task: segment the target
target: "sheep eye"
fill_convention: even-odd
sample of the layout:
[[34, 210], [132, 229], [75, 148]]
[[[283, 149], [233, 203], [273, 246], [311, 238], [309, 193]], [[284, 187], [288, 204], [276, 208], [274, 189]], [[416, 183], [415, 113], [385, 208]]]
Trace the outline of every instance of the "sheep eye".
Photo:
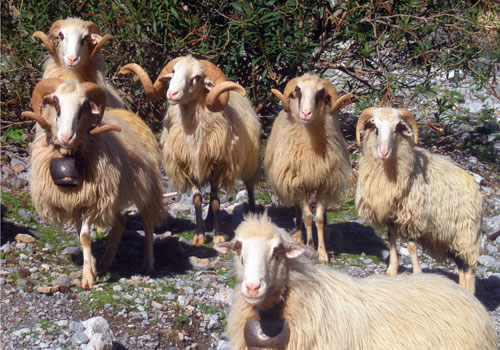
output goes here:
[[284, 250], [284, 248], [282, 244], [281, 244], [277, 246], [273, 249], [273, 252], [272, 256], [277, 259], [283, 254]]
[[241, 253], [242, 245], [241, 241], [237, 241], [234, 243], [233, 250], [233, 251], [237, 253], [238, 257]]
[[194, 76], [196, 77], [192, 78], [191, 83], [191, 85], [193, 85], [197, 83], [198, 83], [201, 78], [200, 76]]
[[60, 40], [63, 40], [64, 38], [64, 36], [62, 32], [60, 32], [59, 35]]
[[296, 86], [295, 88], [295, 92], [296, 98], [300, 100], [301, 96], [301, 91], [300, 87]]
[[240, 258], [241, 265], [244, 265], [244, 260], [242, 256]]

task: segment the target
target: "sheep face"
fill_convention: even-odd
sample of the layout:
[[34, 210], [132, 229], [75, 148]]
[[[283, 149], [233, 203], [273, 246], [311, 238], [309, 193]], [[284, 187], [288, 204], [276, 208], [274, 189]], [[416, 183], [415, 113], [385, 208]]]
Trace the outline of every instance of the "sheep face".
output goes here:
[[170, 104], [187, 104], [195, 101], [199, 95], [205, 90], [210, 90], [215, 86], [214, 82], [206, 77], [201, 63], [193, 58], [188, 57], [180, 60], [175, 64], [172, 72], [160, 78], [160, 81], [166, 82], [166, 81], [170, 80], [170, 84], [167, 93], [167, 99]]
[[89, 59], [92, 49], [101, 39], [100, 35], [91, 33], [90, 30], [83, 21], [74, 22], [74, 21], [64, 22], [59, 31], [60, 32], [52, 34], [57, 46], [57, 54], [59, 59], [67, 69], [72, 70], [80, 66], [85, 65]]
[[292, 114], [303, 124], [309, 124], [316, 120], [327, 112], [327, 103], [329, 98], [325, 88], [315, 80], [300, 80], [296, 85], [290, 97], [290, 109]]
[[75, 82], [72, 81], [61, 84], [54, 93], [45, 96], [42, 102], [42, 110], [45, 118], [52, 126], [53, 143], [60, 146], [64, 149], [69, 150], [78, 146], [78, 135], [80, 129], [90, 129], [89, 121], [98, 121], [100, 116], [100, 111], [98, 106], [87, 98], [86, 93], [83, 87]]
[[404, 120], [402, 120], [398, 110], [390, 108], [380, 108], [375, 111], [372, 118], [363, 126], [366, 133], [365, 138], [368, 148], [372, 153], [373, 157], [377, 157], [382, 160], [390, 159], [390, 158], [393, 153], [394, 148], [397, 143], [396, 139], [402, 135], [409, 137], [413, 135], [411, 130]]

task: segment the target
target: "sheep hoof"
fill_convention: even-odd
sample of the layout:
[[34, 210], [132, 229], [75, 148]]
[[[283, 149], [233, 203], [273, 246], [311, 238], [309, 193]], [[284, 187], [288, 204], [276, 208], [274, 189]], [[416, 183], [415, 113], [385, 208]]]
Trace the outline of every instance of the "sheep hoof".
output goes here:
[[300, 244], [304, 244], [304, 242], [302, 238], [302, 233], [300, 230], [298, 231], [294, 234], [294, 237], [293, 237], [296, 242]]
[[197, 246], [202, 245], [206, 242], [206, 238], [204, 234], [202, 233], [195, 233], [193, 239], [192, 245]]
[[95, 271], [91, 271], [91, 269], [84, 269], [82, 278], [82, 282], [81, 287], [86, 290], [90, 290], [93, 288], [95, 279], [96, 276]]
[[221, 243], [226, 241], [225, 237], [221, 234], [219, 235], [214, 235], [213, 242], [214, 244]]
[[329, 264], [329, 258], [327, 252], [325, 251], [318, 250], [319, 262], [323, 264]]

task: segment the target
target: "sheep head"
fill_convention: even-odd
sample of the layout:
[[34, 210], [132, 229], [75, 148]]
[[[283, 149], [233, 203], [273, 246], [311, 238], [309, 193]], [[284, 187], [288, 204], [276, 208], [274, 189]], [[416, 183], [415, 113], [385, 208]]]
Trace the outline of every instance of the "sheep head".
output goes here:
[[396, 136], [401, 134], [407, 137], [413, 136], [414, 145], [416, 146], [418, 142], [418, 127], [416, 121], [411, 112], [404, 108], [380, 108], [372, 107], [364, 110], [358, 120], [356, 128], [356, 137], [358, 145], [361, 146], [361, 133], [366, 132], [365, 140], [371, 135], [375, 135], [376, 139], [376, 150], [373, 152], [382, 160], [389, 158], [392, 152]]
[[230, 248], [235, 254], [234, 263], [243, 298], [248, 304], [267, 310], [280, 300], [287, 274], [286, 261], [295, 260], [306, 252], [301, 246], [294, 242], [288, 233], [271, 223], [270, 219], [265, 214], [260, 217], [253, 215], [247, 217], [238, 227], [235, 232], [235, 239], [231, 242], [218, 243], [218, 248], [223, 247]]
[[234, 90], [244, 96], [246, 93], [245, 89], [238, 84], [228, 81], [222, 71], [210, 62], [203, 60], [197, 60], [189, 55], [172, 60], [163, 68], [154, 84], [151, 81], [149, 77], [141, 67], [136, 64], [127, 64], [120, 70], [119, 74], [135, 73], [141, 81], [147, 96], [154, 99], [159, 100], [162, 96], [166, 88], [166, 84], [170, 82], [169, 88], [167, 92], [167, 99], [170, 104], [189, 104], [196, 101], [201, 95], [206, 96], [205, 102], [208, 109], [215, 112], [220, 111], [226, 107], [229, 99], [229, 95], [228, 90]]
[[317, 118], [318, 115], [324, 115], [324, 109], [327, 103], [331, 104], [328, 113], [332, 115], [336, 114], [344, 102], [354, 96], [350, 94], [343, 95], [339, 100], [335, 86], [329, 81], [307, 74], [300, 77], [294, 78], [287, 83], [283, 94], [274, 88], [272, 91], [282, 102], [284, 111], [295, 116], [304, 124], [308, 124]]
[[48, 34], [38, 31], [31, 36], [41, 39], [43, 43], [51, 55], [58, 60], [63, 63], [66, 68], [72, 70], [81, 67], [94, 58], [99, 52], [104, 43], [114, 38], [113, 36], [108, 34], [103, 37], [100, 36], [97, 27], [93, 22], [85, 21], [75, 18], [69, 18], [54, 22], [51, 27]]
[[74, 81], [65, 81], [58, 79], [44, 79], [35, 86], [32, 98], [33, 112], [23, 112], [22, 115], [37, 121], [46, 132], [52, 143], [59, 146], [63, 151], [60, 153], [69, 153], [80, 145], [84, 138], [77, 136], [83, 133], [93, 135], [108, 131], [120, 131], [119, 127], [112, 125], [100, 126], [105, 108], [106, 98], [105, 92], [96, 84], [87, 82], [80, 84]]

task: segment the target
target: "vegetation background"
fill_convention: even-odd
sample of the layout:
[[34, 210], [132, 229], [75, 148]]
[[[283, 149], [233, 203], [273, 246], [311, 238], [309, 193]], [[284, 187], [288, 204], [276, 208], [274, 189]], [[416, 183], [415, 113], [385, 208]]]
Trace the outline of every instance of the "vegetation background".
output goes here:
[[[445, 76], [459, 83], [469, 77], [474, 88], [487, 90], [490, 98], [500, 99], [497, 76], [500, 62], [500, 5], [499, 1], [381, 0], [312, 1], [280, 0], [231, 1], [225, 0], [178, 1], [154, 0], [111, 0], [35, 1], [7, 0], [1, 2], [1, 104], [2, 130], [14, 139], [33, 123], [20, 119], [20, 112], [29, 108], [31, 92], [40, 78], [43, 60], [47, 53], [40, 41], [31, 39], [31, 34], [38, 30], [47, 32], [53, 21], [73, 16], [96, 22], [102, 34], [112, 33], [117, 39], [107, 43], [103, 51], [107, 64], [106, 76], [122, 91], [131, 109], [135, 111], [156, 131], [160, 130], [167, 103], [154, 103], [146, 98], [140, 84], [129, 77], [118, 77], [117, 73], [122, 65], [132, 62], [140, 64], [153, 79], [170, 59], [189, 53], [219, 65], [229, 78], [245, 86], [258, 112], [264, 116], [275, 113], [280, 108], [270, 93], [271, 88], [282, 89], [289, 79], [308, 71], [315, 71], [328, 77], [341, 77], [338, 90], [354, 92], [358, 98], [354, 108], [358, 112], [368, 106], [383, 104], [401, 106], [424, 105], [415, 115], [429, 129], [447, 135], [455, 132], [454, 125], [465, 122], [475, 129], [490, 120], [482, 132], [489, 134], [500, 130], [492, 108], [484, 108], [475, 116], [456, 106], [465, 97], [457, 90], [444, 90], [434, 84], [436, 78]], [[479, 156], [494, 162], [496, 153], [486, 150]], [[432, 104], [434, 113], [425, 114], [425, 104]], [[265, 132], [270, 121], [264, 118]]]

